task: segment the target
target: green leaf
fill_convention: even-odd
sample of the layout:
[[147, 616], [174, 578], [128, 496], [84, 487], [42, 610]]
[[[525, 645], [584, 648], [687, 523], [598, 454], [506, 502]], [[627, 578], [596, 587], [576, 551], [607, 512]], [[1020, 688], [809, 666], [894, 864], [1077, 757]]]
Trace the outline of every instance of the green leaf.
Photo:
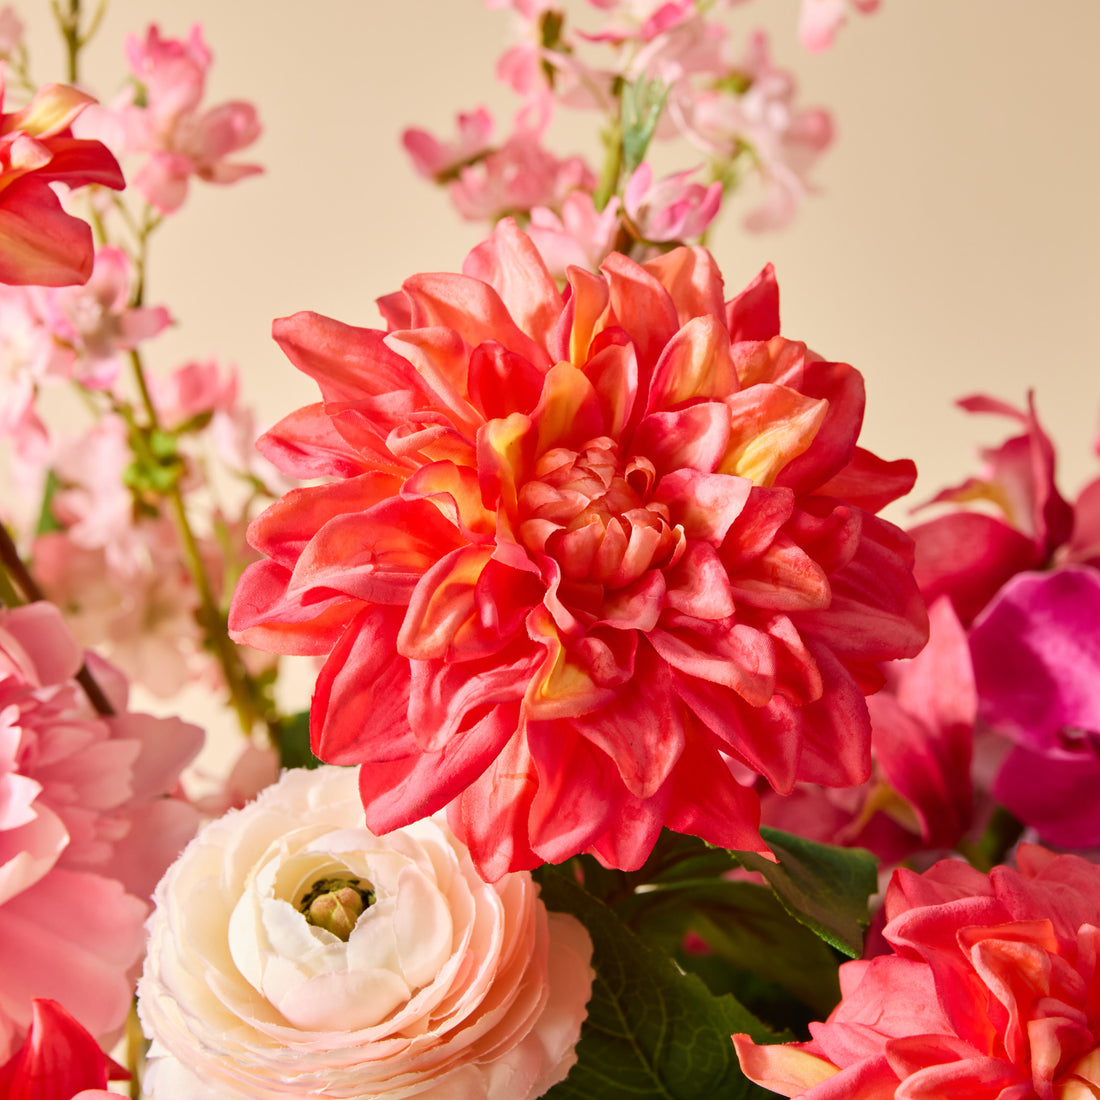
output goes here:
[[870, 920], [868, 898], [878, 890], [878, 862], [872, 854], [862, 849], [830, 846], [763, 826], [759, 832], [780, 862], [776, 865], [757, 853], [735, 852], [729, 854], [744, 868], [760, 872], [772, 888], [786, 910], [828, 943], [852, 959], [862, 954], [864, 931]]
[[[778, 989], [770, 991], [773, 998], [784, 990], [814, 1012], [796, 1011], [781, 1021], [784, 1025], [827, 1016], [840, 997], [837, 971], [839, 960], [833, 949], [812, 931], [787, 913], [770, 888], [747, 882], [710, 879], [660, 887], [637, 895], [633, 901], [634, 917], [628, 923], [645, 938], [664, 947], [671, 954], [677, 953], [688, 930], [697, 933], [717, 955], [731, 966], [726, 975], [749, 974]], [[748, 999], [739, 987], [726, 986], [745, 1003]], [[681, 959], [682, 964], [689, 965], [692, 959]]]
[[47, 473], [40, 510], [36, 527], [36, 535], [40, 536], [64, 529], [54, 514], [52, 506], [54, 497], [61, 486], [55, 471], [51, 468]]
[[659, 80], [648, 80], [643, 77], [624, 86], [622, 100], [622, 129], [623, 173], [628, 177], [644, 159], [667, 99], [670, 87]]
[[781, 1041], [731, 996], [715, 997], [698, 977], [682, 972], [668, 956], [643, 942], [611, 910], [558, 870], [547, 866], [537, 873], [547, 908], [571, 913], [583, 922], [593, 939], [596, 979], [577, 1051], [578, 1061], [566, 1079], [546, 1094], [547, 1100], [640, 1100], [651, 1097], [663, 1100], [764, 1100], [772, 1095], [747, 1080], [741, 1073], [730, 1037], [734, 1033], [748, 1033], [757, 1043]]
[[295, 768], [300, 767], [311, 769], [318, 767], [322, 762], [311, 752], [310, 731], [310, 712], [306, 710], [283, 719], [280, 724], [278, 749], [280, 756], [280, 763], [283, 768]]

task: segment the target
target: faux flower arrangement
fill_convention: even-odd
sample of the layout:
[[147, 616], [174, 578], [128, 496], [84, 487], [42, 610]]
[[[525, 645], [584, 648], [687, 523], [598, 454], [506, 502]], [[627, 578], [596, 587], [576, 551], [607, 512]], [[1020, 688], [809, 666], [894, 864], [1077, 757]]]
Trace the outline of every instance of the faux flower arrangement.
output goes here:
[[[1053, 446], [1033, 408], [972, 396], [963, 408], [1010, 419], [1017, 434], [985, 452], [985, 470], [935, 498], [940, 513], [905, 530], [879, 514], [913, 487], [915, 466], [859, 446], [865, 391], [859, 371], [783, 334], [773, 269], [731, 294], [704, 240], [727, 198], [756, 186], [745, 226], [771, 229], [793, 219], [833, 130], [826, 111], [804, 108], [761, 34], [733, 50], [719, 2], [592, 0], [576, 13], [544, 0], [503, 0], [519, 32], [497, 73], [522, 98], [512, 133], [500, 140], [484, 107], [458, 115], [454, 139], [406, 130], [412, 164], [487, 232], [456, 272], [414, 273], [361, 326], [306, 312], [275, 321], [275, 341], [320, 395], [258, 436], [233, 371], [195, 360], [163, 375], [147, 366], [147, 346], [174, 321], [167, 306], [147, 304], [152, 240], [199, 186], [246, 181], [260, 116], [246, 101], [206, 102], [211, 53], [199, 26], [178, 39], [155, 25], [126, 39], [124, 91], [99, 103], [80, 88], [82, 54], [100, 18], [71, 0], [54, 10], [68, 62], [67, 84], [36, 84], [16, 11], [0, 11], [0, 379], [9, 474], [0, 535], [0, 1088], [3, 1098], [420, 1098], [424, 1100], [789, 1096], [1081, 1100], [1100, 1095], [1100, 891], [1097, 739], [1100, 734], [1100, 478], [1070, 502], [1055, 487]], [[168, 699], [195, 681], [221, 694], [243, 733], [233, 764], [200, 794], [193, 765], [204, 735], [190, 722], [138, 713], [129, 686]], [[557, 110], [581, 107], [600, 112], [604, 165], [551, 151], [548, 126]], [[808, 49], [823, 49], [863, 1], [803, 0], [799, 32]], [[311, 707], [287, 712], [277, 691], [284, 656], [315, 660]], [[91, 413], [76, 437], [51, 425], [46, 391], [66, 387]], [[649, 157], [666, 140], [704, 164], [660, 175]]]

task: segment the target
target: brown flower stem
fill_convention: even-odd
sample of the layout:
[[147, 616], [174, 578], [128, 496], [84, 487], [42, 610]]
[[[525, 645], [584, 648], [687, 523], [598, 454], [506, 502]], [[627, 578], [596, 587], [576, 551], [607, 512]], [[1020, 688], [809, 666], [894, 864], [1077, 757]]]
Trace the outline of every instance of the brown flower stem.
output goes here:
[[[0, 598], [10, 607], [29, 602], [45, 601], [47, 598], [24, 564], [12, 539], [5, 526], [0, 523], [0, 589]], [[115, 711], [103, 690], [84, 663], [75, 677], [98, 714], [102, 716], [113, 716]], [[20, 598], [17, 586], [24, 598]]]

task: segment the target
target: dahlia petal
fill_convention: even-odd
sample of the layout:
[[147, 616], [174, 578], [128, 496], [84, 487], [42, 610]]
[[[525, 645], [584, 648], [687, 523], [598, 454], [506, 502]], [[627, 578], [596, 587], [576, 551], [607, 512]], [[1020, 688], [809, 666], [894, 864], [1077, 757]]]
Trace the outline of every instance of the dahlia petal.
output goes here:
[[798, 389], [809, 398], [815, 398], [826, 402], [827, 413], [821, 428], [807, 449], [793, 460], [778, 476], [776, 483], [792, 487], [798, 492], [817, 492], [819, 487], [838, 475], [851, 463], [865, 408], [865, 390], [862, 375], [848, 364], [819, 361], [807, 361], [798, 372]]
[[510, 871], [535, 868], [544, 862], [532, 849], [529, 840], [530, 809], [537, 787], [536, 771], [524, 734], [515, 735], [500, 748], [488, 768], [448, 806], [448, 821], [458, 837], [469, 846], [471, 857], [485, 881], [494, 882]]
[[665, 825], [672, 830], [697, 836], [711, 844], [739, 851], [753, 851], [770, 856], [770, 851], [759, 835], [760, 808], [757, 793], [740, 785], [734, 777], [726, 758], [703, 739], [688, 734], [677, 766], [670, 779]]
[[659, 474], [669, 473], [685, 468], [706, 472], [715, 472], [727, 452], [731, 433], [729, 409], [722, 402], [703, 402], [678, 411], [654, 413], [644, 418], [635, 433], [634, 446], [636, 451], [649, 457]]
[[744, 508], [753, 486], [749, 479], [722, 474], [716, 474], [685, 468], [668, 473], [658, 481], [651, 500], [669, 505], [670, 522], [682, 526], [689, 538], [705, 540], [715, 547], [721, 545], [732, 525]]
[[533, 722], [527, 725], [527, 739], [536, 771], [538, 785], [533, 797], [528, 827], [532, 848], [544, 862], [560, 862], [585, 849], [606, 829], [617, 812], [622, 790], [614, 764], [607, 754], [578, 732], [573, 723]]
[[791, 1044], [758, 1045], [745, 1034], [734, 1034], [732, 1038], [743, 1075], [772, 1092], [787, 1097], [801, 1096], [839, 1072], [838, 1067], [827, 1060]]
[[78, 187], [93, 184], [121, 191], [126, 185], [119, 164], [105, 144], [95, 140], [58, 136], [49, 139], [48, 146], [50, 156], [48, 164], [36, 173], [36, 178], [42, 182], [61, 182], [73, 187]]
[[437, 751], [470, 724], [470, 715], [479, 715], [487, 707], [518, 703], [527, 689], [531, 677], [543, 661], [543, 653], [537, 646], [522, 643], [511, 646], [503, 655], [496, 655], [490, 660], [454, 664], [438, 661], [412, 663], [408, 719], [418, 745], [431, 751]]
[[808, 397], [787, 387], [761, 383], [728, 397], [727, 402], [732, 421], [729, 444], [719, 468], [720, 473], [738, 475], [764, 487], [771, 486], [785, 467], [808, 448], [824, 422], [828, 412], [828, 402]]
[[454, 330], [470, 350], [488, 340], [500, 343], [510, 351], [527, 359], [538, 368], [545, 370], [550, 364], [546, 350], [517, 326], [503, 301], [492, 287], [476, 278], [449, 273], [418, 274], [405, 281], [403, 287], [411, 307], [412, 327], [409, 331], [437, 326]]
[[669, 409], [693, 399], [721, 399], [737, 389], [737, 376], [730, 353], [728, 331], [716, 316], [701, 316], [689, 320], [665, 346], [655, 368], [646, 409], [647, 413]]
[[595, 389], [584, 373], [569, 363], [563, 362], [551, 367], [545, 377], [539, 402], [531, 416], [531, 420], [537, 432], [537, 452], [541, 454], [555, 447], [581, 447], [590, 439], [604, 434], [603, 415]]
[[614, 683], [623, 681], [630, 672], [621, 666], [619, 676], [608, 676], [608, 666], [617, 664], [614, 650], [608, 643], [594, 637], [586, 638], [575, 648], [568, 647], [561, 637], [558, 628], [545, 608], [536, 608], [528, 618], [528, 629], [532, 638], [546, 648], [546, 655], [538, 674], [532, 678], [525, 699], [525, 712], [531, 720], [545, 720], [587, 713], [612, 701], [615, 696]]
[[[631, 794], [640, 799], [649, 798], [664, 784], [679, 760], [685, 741], [683, 724], [672, 702], [671, 677], [667, 667], [661, 661], [650, 661], [643, 674], [636, 678], [637, 690], [626, 695], [612, 707], [605, 707], [572, 724], [578, 734], [605, 752], [614, 762], [623, 783]], [[536, 760], [542, 763], [543, 755], [534, 741]], [[542, 788], [542, 772], [540, 767], [540, 795]]]
[[577, 365], [589, 360], [592, 341], [608, 324], [610, 305], [610, 296], [607, 283], [596, 275], [582, 268], [570, 266], [566, 272], [572, 293], [569, 304], [573, 315], [570, 335], [569, 360]]
[[726, 321], [731, 341], [766, 341], [780, 334], [779, 293], [773, 265], [769, 263], [743, 291], [728, 302], [725, 308]]
[[875, 514], [889, 504], [910, 492], [916, 480], [917, 470], [912, 460], [906, 459], [887, 461], [857, 446], [848, 464], [815, 491], [822, 495], [840, 498], [848, 504]]
[[530, 413], [535, 407], [542, 391], [543, 373], [526, 359], [510, 351], [495, 341], [486, 341], [473, 350], [470, 357], [468, 384], [470, 401], [486, 419], [503, 418], [513, 412]]
[[669, 789], [667, 784], [649, 798], [641, 799], [626, 793], [618, 804], [607, 829], [593, 841], [588, 850], [603, 866], [628, 870], [640, 870], [657, 841], [666, 818]]
[[3, 133], [24, 131], [37, 137], [46, 137], [58, 134], [69, 127], [78, 115], [88, 106], [96, 102], [94, 98], [69, 85], [50, 83], [40, 87], [29, 102], [22, 109], [3, 116]]
[[736, 573], [742, 565], [760, 556], [772, 543], [778, 530], [788, 521], [794, 510], [795, 497], [791, 490], [783, 488], [769, 489], [753, 485], [743, 508], [734, 521], [721, 548], [721, 557], [731, 574]]
[[[823, 497], [803, 498], [798, 508], [792, 510], [790, 519], [784, 529], [821, 567], [827, 574], [832, 575], [847, 566], [856, 555], [863, 537], [866, 514], [843, 503]], [[908, 545], [899, 544], [898, 549], [908, 562], [911, 553]]]
[[362, 513], [351, 513], [335, 516], [317, 531], [294, 567], [288, 593], [293, 594], [319, 588], [334, 589], [353, 597], [381, 603], [405, 602], [424, 573], [444, 554], [460, 545], [460, 534], [431, 501], [391, 498]]
[[771, 700], [775, 689], [775, 664], [773, 644], [766, 634], [735, 622], [722, 634], [710, 633], [704, 635], [684, 630], [656, 629], [646, 636], [658, 654], [675, 668], [689, 676], [719, 684], [735, 691], [753, 706], [763, 706]]
[[802, 612], [824, 609], [832, 611], [833, 595], [829, 579], [820, 565], [789, 537], [780, 532], [766, 551], [729, 579], [734, 599], [756, 606], [779, 611]]
[[[642, 265], [668, 290], [676, 308], [678, 322], [681, 327], [694, 318], [703, 317], [723, 318], [725, 314], [722, 276], [712, 256], [705, 248], [686, 246], [660, 255]], [[730, 338], [727, 330], [726, 338], [727, 350]]]
[[289, 569], [293, 569], [313, 535], [331, 519], [340, 515], [361, 512], [390, 497], [401, 487], [400, 479], [391, 475], [367, 473], [360, 476], [322, 485], [293, 489], [276, 501], [249, 525], [247, 536], [249, 543], [260, 552]]
[[351, 326], [309, 311], [303, 311], [273, 322], [272, 335], [290, 361], [318, 383], [326, 402], [346, 402], [397, 391], [424, 392], [423, 384], [411, 364], [387, 346], [383, 332]]
[[[702, 620], [719, 620], [734, 616], [736, 606], [728, 575], [714, 549], [705, 543], [689, 542], [682, 558], [667, 574], [667, 591], [664, 596], [664, 605], [689, 617]], [[646, 631], [652, 631], [655, 622]]]
[[478, 628], [475, 586], [491, 556], [490, 547], [461, 547], [444, 556], [424, 573], [413, 590], [397, 641], [399, 653], [411, 660], [458, 659], [483, 656], [500, 647], [500, 640], [490, 638], [490, 647], [486, 650]]
[[400, 609], [385, 607], [367, 607], [349, 624], [318, 674], [310, 715], [312, 753], [327, 763], [342, 764], [361, 761], [365, 752], [377, 761], [388, 761], [416, 752], [417, 745], [407, 722], [410, 677], [408, 664], [395, 653], [395, 641], [401, 618]]
[[532, 336], [545, 347], [548, 335], [562, 308], [561, 295], [538, 250], [527, 235], [520, 231], [512, 218], [503, 218], [497, 223], [488, 239], [477, 246], [469, 253], [463, 265], [462, 273], [487, 283], [498, 293], [509, 313], [524, 332]]
[[468, 427], [475, 432], [480, 419], [467, 400], [468, 384], [469, 358], [461, 336], [449, 328], [441, 326], [416, 328], [388, 333], [385, 337], [386, 346], [413, 366], [425, 386], [435, 397], [434, 404], [450, 413], [457, 425]]
[[600, 616], [595, 625], [605, 625], [618, 629], [639, 631], [644, 633], [653, 629], [658, 622], [666, 597], [666, 578], [659, 570], [651, 570], [629, 585], [605, 595], [601, 603]]
[[408, 477], [401, 488], [401, 496], [406, 499], [427, 498], [471, 541], [481, 538], [487, 540], [495, 533], [496, 515], [484, 506], [476, 471], [469, 467], [451, 462], [434, 462], [421, 467]]
[[608, 435], [617, 438], [623, 431], [633, 412], [638, 388], [638, 373], [636, 351], [632, 343], [607, 345], [587, 360], [584, 366], [584, 371], [595, 389], [603, 416], [604, 430]]
[[49, 185], [37, 179], [24, 177], [14, 180], [0, 192], [0, 283], [15, 285], [63, 286], [86, 283], [92, 272], [94, 249], [91, 230], [88, 224], [66, 213]]
[[655, 277], [635, 262], [618, 253], [610, 253], [599, 269], [606, 276], [611, 308], [618, 323], [633, 339], [637, 348], [642, 391], [648, 390], [648, 381], [664, 347], [675, 334], [679, 326], [676, 308], [668, 292]]
[[361, 603], [334, 592], [319, 596], [316, 592], [288, 596], [287, 591], [292, 572], [276, 562], [266, 560], [250, 564], [239, 579], [231, 603], [228, 625], [230, 635], [235, 641], [271, 652], [286, 655], [320, 655], [327, 654], [362, 607]]
[[519, 719], [517, 707], [499, 706], [491, 708], [478, 722], [453, 737], [437, 751], [428, 753], [417, 749], [409, 755], [390, 760], [374, 762], [360, 768], [359, 783], [368, 828], [379, 834], [408, 825], [438, 811], [474, 784], [515, 735]]

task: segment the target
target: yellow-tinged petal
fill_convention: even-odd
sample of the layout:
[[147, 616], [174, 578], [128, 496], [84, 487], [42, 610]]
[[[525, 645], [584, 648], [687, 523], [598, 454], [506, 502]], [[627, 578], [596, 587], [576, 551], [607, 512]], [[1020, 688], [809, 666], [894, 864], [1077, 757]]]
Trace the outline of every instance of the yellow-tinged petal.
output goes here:
[[737, 392], [738, 381], [730, 351], [728, 332], [718, 317], [697, 317], [687, 322], [666, 346], [657, 365], [651, 385], [647, 412], [669, 409], [694, 398], [715, 399]]
[[435, 462], [421, 468], [407, 479], [402, 490], [402, 496], [428, 497], [451, 522], [475, 534], [493, 535], [496, 525], [496, 512], [483, 504], [477, 473], [470, 467], [449, 462]]
[[789, 1044], [757, 1045], [746, 1034], [734, 1034], [732, 1038], [742, 1071], [750, 1080], [782, 1096], [797, 1097], [839, 1073], [839, 1068], [825, 1059]]
[[826, 417], [828, 400], [811, 398], [785, 386], [758, 384], [730, 397], [726, 402], [731, 412], [731, 433], [726, 455], [717, 472], [745, 477], [757, 485], [769, 488], [785, 466], [809, 448]]
[[531, 417], [537, 431], [537, 453], [541, 455], [552, 448], [560, 446], [577, 446], [603, 433], [603, 417], [596, 391], [585, 374], [571, 363], [561, 362], [551, 368], [544, 381], [542, 396]]
[[532, 419], [524, 414], [514, 413], [506, 417], [489, 421], [479, 430], [477, 438], [477, 452], [482, 498], [487, 507], [492, 507], [499, 501], [514, 515], [517, 506], [517, 475], [523, 468], [528, 457], [528, 446], [532, 431]]
[[55, 135], [66, 129], [86, 106], [96, 102], [94, 98], [68, 85], [48, 84], [40, 88], [25, 108], [6, 116], [1, 116], [0, 133], [22, 131], [38, 137], [47, 137]]
[[547, 657], [538, 675], [533, 676], [525, 698], [524, 707], [527, 717], [533, 719], [547, 719], [585, 714], [614, 698], [615, 691], [599, 686], [589, 670], [571, 659], [552, 617], [545, 608], [536, 608], [528, 618], [528, 629], [533, 639], [547, 647]]
[[578, 267], [570, 267], [567, 273], [573, 292], [572, 300], [573, 318], [569, 351], [572, 362], [582, 364], [587, 360], [592, 340], [606, 326], [609, 315], [609, 294], [606, 282], [596, 275]]

